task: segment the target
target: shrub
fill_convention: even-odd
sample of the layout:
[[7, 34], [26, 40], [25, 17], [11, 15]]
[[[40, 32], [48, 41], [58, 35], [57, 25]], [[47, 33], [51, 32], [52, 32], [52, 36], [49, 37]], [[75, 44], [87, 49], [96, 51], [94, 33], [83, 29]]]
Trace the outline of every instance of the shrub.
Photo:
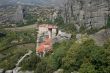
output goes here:
[[109, 15], [107, 23], [107, 27], [110, 28], [110, 17]]
[[28, 56], [22, 61], [20, 65], [22, 68], [22, 70], [35, 70], [37, 66], [37, 65], [40, 61], [40, 60], [36, 55], [34, 52], [32, 55]]
[[[92, 40], [87, 40], [89, 41], [86, 41], [82, 44], [81, 45], [77, 44], [74, 43], [70, 49], [69, 50], [65, 57], [63, 59], [63, 64], [62, 66], [68, 73], [74, 71], [74, 70], [79, 71], [81, 72], [79, 73], [84, 73], [88, 71], [88, 73], [93, 73], [91, 72], [96, 73], [94, 72], [102, 73], [106, 73], [109, 69], [110, 60], [109, 62], [107, 58], [108, 57], [110, 57], [110, 55], [107, 56], [107, 54], [109, 54], [109, 52], [107, 53], [105, 49], [105, 48], [97, 46], [96, 46]], [[85, 60], [88, 59], [88, 61]]]

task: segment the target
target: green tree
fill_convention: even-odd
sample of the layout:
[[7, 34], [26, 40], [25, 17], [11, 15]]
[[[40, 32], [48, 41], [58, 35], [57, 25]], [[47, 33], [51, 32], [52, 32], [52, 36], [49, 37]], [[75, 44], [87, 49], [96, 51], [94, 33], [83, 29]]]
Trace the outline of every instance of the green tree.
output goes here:
[[33, 54], [24, 59], [20, 65], [22, 68], [22, 70], [35, 70], [37, 66], [37, 65], [40, 61], [40, 60], [36, 55], [34, 52]]
[[81, 66], [79, 70], [79, 73], [96, 73], [96, 71], [94, 65], [93, 65], [86, 59]]
[[110, 17], [109, 15], [107, 22], [107, 27], [110, 28]]
[[62, 17], [60, 16], [58, 16], [54, 21], [54, 23], [58, 26], [63, 27], [64, 23], [64, 21]]
[[[109, 62], [110, 56], [110, 54], [109, 49], [107, 49], [103, 47], [96, 46], [92, 40], [87, 40], [89, 41], [86, 41], [82, 44], [75, 44], [75, 42], [69, 50], [65, 57], [63, 59], [63, 65], [62, 65], [63, 67], [68, 73], [74, 71], [74, 70], [78, 71], [78, 70], [82, 71], [82, 72], [83, 73], [85, 73], [87, 72], [84, 72], [83, 71], [84, 68], [84, 71], [86, 71], [86, 70], [90, 73], [90, 72], [92, 73], [92, 71], [100, 73], [104, 73], [109, 72], [110, 60]], [[89, 59], [88, 62], [85, 60], [85, 58]]]

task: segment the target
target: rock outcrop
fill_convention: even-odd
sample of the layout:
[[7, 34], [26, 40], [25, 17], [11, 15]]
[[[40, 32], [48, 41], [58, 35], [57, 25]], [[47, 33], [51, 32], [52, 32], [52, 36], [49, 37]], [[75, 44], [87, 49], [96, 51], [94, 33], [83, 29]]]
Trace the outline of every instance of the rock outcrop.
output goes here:
[[104, 26], [107, 22], [107, 18], [110, 12], [110, 8], [109, 3], [110, 5], [110, 0], [68, 0], [68, 1], [65, 5], [63, 9], [62, 15], [64, 18], [65, 22], [73, 23], [73, 21], [75, 25], [82, 26], [82, 25], [88, 29], [93, 28], [91, 27], [96, 28], [100, 28]]
[[20, 71], [17, 73], [34, 73], [34, 71]]
[[14, 22], [22, 22], [23, 20], [23, 10], [21, 5], [18, 5], [15, 13], [12, 19]]
[[9, 70], [5, 71], [5, 73], [13, 73], [13, 71], [12, 70]]
[[108, 40], [109, 42], [110, 36], [110, 29], [105, 29], [101, 30], [98, 32], [94, 34], [90, 35], [90, 37], [97, 43], [95, 44], [99, 46], [103, 46], [103, 44], [105, 44]]
[[3, 73], [4, 71], [4, 69], [0, 69], [0, 73]]
[[62, 69], [58, 69], [58, 70], [53, 73], [64, 73], [64, 70]]

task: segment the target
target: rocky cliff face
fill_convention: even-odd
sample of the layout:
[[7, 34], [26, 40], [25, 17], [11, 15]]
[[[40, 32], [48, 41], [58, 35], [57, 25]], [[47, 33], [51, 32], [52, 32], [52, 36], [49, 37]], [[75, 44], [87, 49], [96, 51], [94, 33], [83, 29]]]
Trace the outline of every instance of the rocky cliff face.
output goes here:
[[70, 24], [74, 19], [74, 24], [80, 27], [81, 26], [83, 25], [84, 26], [89, 29], [93, 27], [100, 28], [104, 26], [106, 24], [108, 15], [109, 15], [110, 7], [109, 8], [110, 2], [110, 0], [68, 0], [68, 1], [65, 5], [63, 11], [63, 13], [62, 13], [65, 20], [65, 22], [69, 22]]
[[14, 22], [20, 22], [21, 21], [22, 23], [23, 19], [23, 10], [21, 5], [18, 5], [15, 13], [12, 19]]

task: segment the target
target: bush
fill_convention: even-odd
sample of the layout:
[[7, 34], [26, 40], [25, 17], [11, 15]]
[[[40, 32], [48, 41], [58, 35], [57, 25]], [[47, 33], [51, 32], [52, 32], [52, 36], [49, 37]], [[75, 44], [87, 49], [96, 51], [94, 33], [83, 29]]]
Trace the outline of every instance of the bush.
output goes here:
[[[30, 48], [31, 50], [31, 48], [24, 46], [24, 42], [25, 44], [30, 43], [35, 43], [35, 37], [36, 37], [34, 33], [34, 31], [21, 31], [23, 32], [19, 31], [14, 32], [16, 31], [12, 32], [14, 31], [3, 31], [8, 35], [4, 36], [6, 37], [0, 38], [0, 53], [3, 54], [4, 57], [2, 58], [0, 58], [0, 68], [9, 69], [13, 69], [15, 66], [17, 62], [20, 58], [21, 57], [26, 53], [27, 53]], [[36, 54], [35, 57], [33, 57], [33, 54], [31, 59], [34, 61], [34, 58], [36, 62]], [[12, 41], [17, 41], [19, 42], [13, 42], [12, 44]], [[21, 39], [23, 39], [23, 41], [19, 41]], [[33, 67], [33, 63], [32, 66], [33, 70], [34, 68]], [[34, 47], [33, 45], [32, 49]]]
[[[92, 40], [89, 40], [87, 41], [82, 44], [81, 45], [77, 44], [74, 43], [70, 49], [69, 50], [65, 57], [63, 59], [63, 63], [62, 67], [69, 73], [76, 70], [76, 71], [80, 71], [80, 73], [86, 73], [84, 72], [93, 73], [97, 72], [100, 73], [106, 73], [108, 71], [110, 64], [109, 66], [110, 61], [108, 61], [106, 54], [110, 54], [108, 53], [107, 53], [105, 49], [102, 47], [100, 47], [96, 46]], [[110, 57], [110, 55], [107, 56]], [[87, 60], [89, 61], [86, 61]]]
[[[20, 52], [16, 54], [11, 53], [11, 56], [9, 53], [8, 57], [5, 58], [5, 60], [1, 60], [0, 64], [0, 68], [2, 68], [6, 70], [10, 70], [14, 68], [16, 64], [20, 57], [24, 55], [24, 53], [22, 52]], [[10, 51], [9, 50], [9, 52], [10, 52]]]
[[54, 68], [48, 63], [46, 62], [48, 61], [43, 60], [39, 63], [38, 63], [36, 68], [35, 73], [53, 73], [54, 72]]
[[79, 70], [79, 73], [96, 73], [94, 65], [93, 65], [90, 63], [86, 61], [81, 65], [81, 66]]
[[20, 65], [22, 68], [22, 70], [35, 70], [37, 66], [37, 65], [40, 61], [40, 60], [36, 55], [34, 52], [32, 55], [28, 56], [22, 61]]

